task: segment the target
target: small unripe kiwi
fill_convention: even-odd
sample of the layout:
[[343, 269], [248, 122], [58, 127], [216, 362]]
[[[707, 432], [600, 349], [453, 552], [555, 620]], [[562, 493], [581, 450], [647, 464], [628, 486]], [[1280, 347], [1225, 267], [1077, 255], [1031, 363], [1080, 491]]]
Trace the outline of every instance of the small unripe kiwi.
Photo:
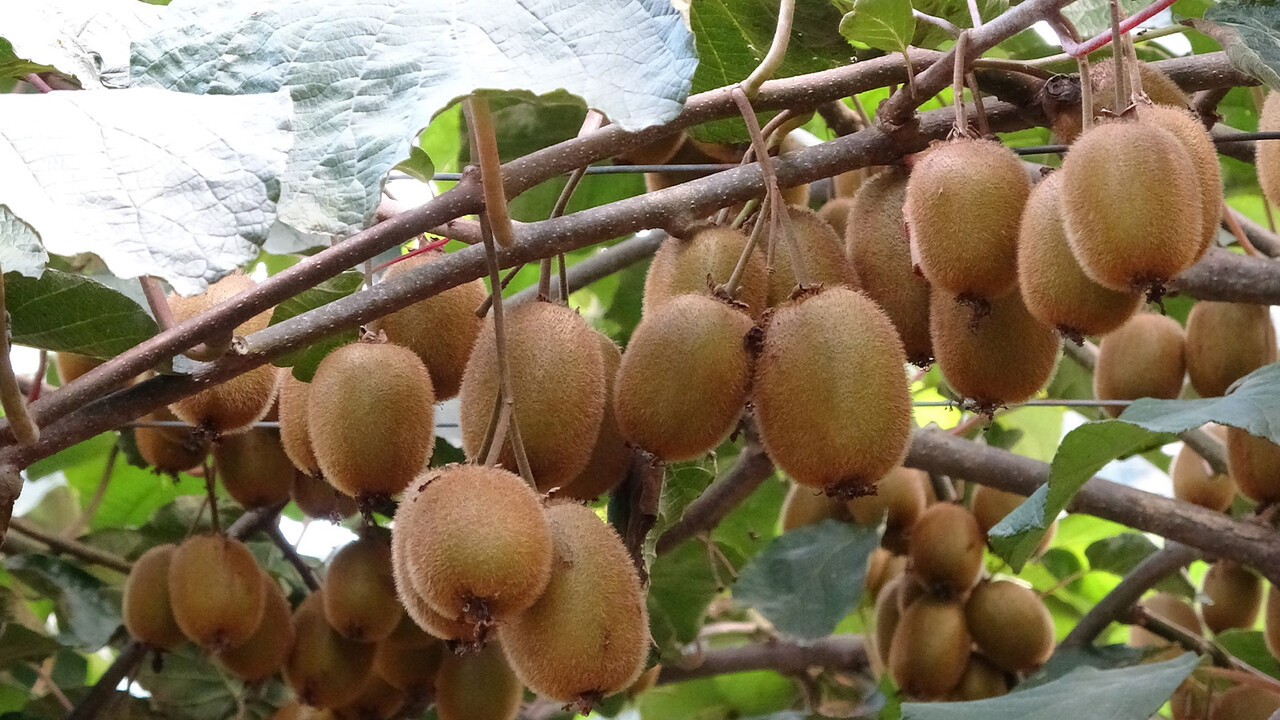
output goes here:
[[1200, 301], [1193, 306], [1187, 318], [1185, 352], [1187, 371], [1192, 385], [1202, 397], [1215, 397], [1223, 395], [1234, 382], [1266, 364], [1275, 362], [1277, 357], [1277, 341], [1268, 306], [1240, 303]]
[[952, 693], [954, 700], [962, 702], [987, 699], [1004, 695], [1009, 692], [1009, 684], [1005, 673], [982, 654], [976, 652], [971, 654], [963, 676]]
[[1201, 612], [1205, 625], [1216, 634], [1229, 629], [1251, 629], [1256, 621], [1261, 607], [1263, 590], [1261, 578], [1240, 564], [1227, 560], [1219, 560], [1211, 564], [1203, 579], [1201, 591], [1209, 601], [1201, 603]]
[[1024, 210], [1018, 244], [1018, 270], [1021, 292], [1028, 311], [1042, 323], [1055, 328], [1067, 338], [1078, 341], [1085, 335], [1102, 335], [1119, 327], [1137, 310], [1142, 300], [1140, 292], [1121, 292], [1101, 286], [1087, 276], [1072, 253], [1063, 222], [1060, 205], [1062, 174], [1055, 172], [1040, 182], [1031, 193]]
[[443, 616], [479, 624], [507, 620], [531, 606], [546, 587], [551, 572], [552, 540], [538, 495], [516, 475], [496, 467], [459, 465], [431, 471], [420, 477], [399, 504], [393, 533], [405, 533], [402, 545], [393, 544], [393, 553], [403, 548], [410, 581], [422, 598]]
[[354, 699], [333, 711], [338, 720], [391, 720], [404, 706], [407, 699], [406, 693], [395, 687], [375, 673], [371, 673]]
[[[191, 427], [136, 427], [133, 434], [141, 457], [157, 472], [174, 476], [201, 464], [207, 455], [210, 444], [208, 438]], [[174, 421], [178, 418], [168, 408], [158, 408], [144, 418], [153, 421]]]
[[1263, 620], [1264, 624], [1264, 638], [1267, 649], [1273, 657], [1280, 658], [1280, 595], [1273, 584], [1267, 583], [1267, 597]]
[[[1153, 103], [1186, 109], [1190, 104], [1190, 98], [1165, 73], [1147, 62], [1138, 61], [1137, 68], [1143, 91]], [[1119, 114], [1129, 105], [1129, 98], [1124, 99], [1124, 107], [1115, 107], [1115, 64], [1113, 59], [1106, 59], [1092, 66], [1090, 73], [1095, 111], [1099, 115], [1104, 108], [1114, 114]], [[1125, 67], [1131, 69], [1133, 63], [1126, 62]]]
[[408, 532], [396, 532], [393, 527], [392, 540], [392, 567], [397, 593], [406, 616], [421, 630], [433, 637], [447, 642], [451, 647], [460, 651], [466, 651], [481, 648], [487, 640], [490, 627], [444, 616], [428, 604], [413, 586], [408, 561], [408, 553], [404, 549]]
[[413, 695], [417, 695], [433, 691], [437, 672], [447, 650], [440, 640], [422, 631], [411, 618], [404, 615], [392, 635], [378, 643], [373, 660], [373, 671], [391, 686]]
[[1055, 633], [1052, 616], [1042, 600], [1034, 591], [1012, 581], [989, 581], [978, 584], [965, 604], [966, 625], [976, 644], [996, 665], [1010, 672], [1031, 671], [1043, 664], [1054, 651]]
[[391, 550], [388, 537], [371, 533], [344, 546], [334, 555], [325, 578], [324, 608], [326, 617], [332, 627], [346, 638], [362, 642], [376, 642], [385, 638], [394, 631], [402, 616], [401, 603], [397, 597], [391, 562]]
[[[179, 401], [169, 406], [176, 416], [189, 424], [203, 428], [215, 434], [233, 433], [248, 427], [262, 418], [270, 409], [276, 390], [276, 369], [268, 363]], [[229, 275], [210, 285], [203, 294], [187, 298], [170, 294], [168, 302], [176, 322], [182, 323], [253, 287], [256, 283], [249, 277], [238, 272]], [[245, 336], [263, 329], [269, 324], [271, 310], [265, 310], [236, 327], [234, 333], [239, 336]]]
[[644, 668], [650, 642], [644, 591], [629, 553], [618, 534], [587, 506], [561, 502], [545, 510], [554, 545], [551, 577], [545, 591], [532, 606], [499, 629], [503, 647], [514, 673], [533, 691], [561, 702], [586, 706], [630, 686]]
[[848, 220], [848, 228], [845, 235], [846, 249], [864, 292], [885, 311], [900, 336], [909, 361], [922, 367], [932, 361], [933, 353], [929, 330], [929, 310], [930, 294], [928, 282], [913, 270], [908, 236], [903, 213], [909, 175], [905, 169], [893, 168], [879, 173], [869, 179], [858, 189]]
[[[1138, 603], [1150, 613], [1195, 635], [1203, 635], [1204, 630], [1200, 620], [1192, 606], [1176, 596], [1159, 591]], [[1129, 627], [1129, 645], [1136, 647], [1169, 646], [1171, 642], [1135, 624]]]
[[169, 597], [175, 620], [186, 636], [204, 649], [215, 652], [242, 644], [251, 637], [262, 619], [265, 597], [262, 574], [252, 553], [239, 541], [220, 534], [191, 536], [181, 543], [171, 558], [168, 577]]
[[103, 364], [104, 360], [89, 356], [68, 352], [59, 352], [54, 355], [60, 385], [64, 386], [72, 382], [96, 367]]
[[919, 267], [932, 286], [968, 298], [994, 300], [1017, 286], [1016, 254], [1020, 219], [1031, 185], [1016, 153], [997, 141], [960, 138], [935, 145], [914, 165], [907, 187], [904, 213], [912, 241], [919, 252]]
[[955, 392], [983, 410], [1030, 399], [1050, 380], [1056, 367], [1060, 345], [1058, 333], [1032, 316], [1024, 304], [1020, 293], [1012, 292], [990, 302], [990, 312], [974, 329], [972, 309], [953, 294], [935, 288], [930, 308], [933, 348], [942, 376]]
[[753, 325], [750, 317], [719, 299], [696, 295], [684, 295], [667, 302], [661, 310], [643, 317], [631, 337], [619, 368], [614, 389], [614, 409], [619, 430], [628, 440], [667, 462], [691, 459], [714, 449], [732, 430], [742, 412], [747, 396], [752, 364], [745, 340]]
[[606, 403], [600, 429], [588, 464], [579, 475], [559, 491], [558, 496], [590, 501], [614, 489], [625, 477], [631, 461], [631, 452], [617, 424], [613, 398], [614, 385], [622, 357], [620, 349], [606, 334], [596, 332], [604, 363], [604, 373], [606, 381]]
[[349, 517], [355, 513], [357, 509], [355, 501], [347, 495], [339, 492], [326, 482], [301, 471], [297, 471], [294, 476], [292, 491], [292, 498], [302, 512], [312, 518], [328, 519]]
[[1184, 445], [1172, 461], [1169, 471], [1175, 498], [1219, 512], [1226, 511], [1231, 505], [1237, 493], [1236, 483], [1229, 474], [1216, 474], [1208, 462], [1188, 446]]
[[[1181, 393], [1185, 371], [1185, 336], [1177, 321], [1167, 316], [1144, 312], [1135, 315], [1121, 327], [1104, 337], [1100, 344], [1093, 382], [1095, 398], [1131, 400], [1146, 397], [1174, 399]], [[1112, 417], [1118, 416], [1124, 408], [1103, 408]]]
[[919, 470], [899, 466], [890, 471], [877, 482], [876, 494], [852, 499], [847, 502], [847, 507], [852, 518], [859, 525], [874, 527], [883, 521], [886, 526], [881, 545], [895, 552], [902, 553], [907, 552], [907, 542], [913, 525], [924, 511], [927, 503], [925, 487], [929, 482], [928, 474]]
[[[1280, 205], [1280, 141], [1264, 141], [1257, 144], [1255, 161], [1259, 183], [1267, 200], [1273, 205]], [[1280, 131], [1280, 92], [1269, 93], [1261, 111], [1258, 130], [1266, 132]]]
[[287, 456], [296, 468], [312, 477], [318, 477], [320, 473], [319, 465], [312, 448], [308, 419], [308, 406], [311, 384], [304, 382], [293, 377], [291, 368], [280, 369], [278, 408], [280, 419], [280, 440]]
[[889, 665], [894, 680], [906, 695], [920, 699], [932, 699], [944, 697], [958, 685], [965, 672], [970, 652], [971, 639], [966, 628], [963, 607], [957, 602], [924, 597], [917, 600], [907, 607], [897, 624], [889, 654]]
[[1085, 273], [1101, 285], [1122, 292], [1144, 291], [1163, 286], [1192, 264], [1198, 256], [1202, 237], [1202, 202], [1194, 166], [1182, 144], [1169, 131], [1148, 123], [1118, 121], [1099, 124], [1080, 136], [1064, 160], [1062, 168], [1062, 211], [1072, 251]]
[[[541, 491], [564, 486], [584, 469], [591, 456], [603, 417], [605, 402], [604, 362], [594, 331], [578, 313], [568, 307], [545, 302], [532, 302], [510, 309], [505, 316], [505, 339], [515, 417], [533, 477]], [[494, 325], [492, 319], [486, 322], [467, 366], [460, 395], [460, 423], [464, 451], [475, 461], [483, 443], [492, 417], [499, 386]], [[498, 461], [504, 468], [517, 468], [509, 431]]]
[[122, 616], [126, 629], [133, 638], [150, 646], [171, 651], [187, 639], [175, 621], [170, 601], [168, 578], [170, 565], [177, 548], [174, 544], [164, 544], [149, 549], [134, 562], [124, 586]]
[[491, 643], [478, 653], [462, 655], [447, 654], [443, 659], [436, 682], [435, 709], [440, 720], [514, 720], [522, 703], [523, 689], [498, 643]]
[[929, 586], [947, 592], [962, 594], [976, 584], [981, 572], [985, 539], [972, 513], [960, 506], [948, 503], [939, 503], [928, 508], [917, 520], [910, 537], [910, 551], [912, 570]]
[[[971, 495], [971, 510], [984, 536], [1005, 517], [1020, 505], [1027, 500], [1026, 496], [1000, 490], [988, 486], [976, 485]], [[1058, 523], [1056, 519], [1050, 525], [1036, 551], [1040, 555], [1049, 547], [1057, 531]]]
[[868, 595], [877, 599], [889, 580], [901, 576], [906, 570], [908, 559], [907, 555], [896, 555], [881, 547], [877, 547], [868, 558], [865, 586]]
[[893, 638], [901, 618], [901, 604], [900, 595], [905, 577], [900, 575], [886, 582], [882, 588], [875, 602], [874, 647], [875, 654], [881, 664], [888, 667], [889, 659]]
[[[710, 295], [716, 286], [724, 284], [729, 280], [749, 240], [741, 231], [719, 226], [699, 226], [686, 238], [671, 236], [664, 240], [652, 260], [646, 279], [641, 313], [646, 316], [665, 306], [672, 299], [683, 294]], [[752, 317], [758, 318], [765, 308], [768, 292], [768, 282], [762, 253], [758, 249], [749, 255], [736, 295], [737, 299], [746, 305]]]
[[833, 228], [839, 237], [846, 237], [850, 213], [854, 205], [852, 197], [836, 197], [829, 200], [820, 207], [817, 212], [818, 216]]
[[781, 528], [783, 532], [819, 523], [827, 519], [846, 521], [850, 520], [848, 509], [844, 503], [828, 497], [823, 493], [812, 488], [792, 483], [783, 503], [780, 513]]
[[325, 357], [316, 370], [307, 402], [308, 427], [315, 456], [326, 480], [349, 496], [390, 496], [401, 492], [426, 465], [434, 448], [434, 398], [429, 374], [416, 353], [394, 344], [357, 342], [338, 348]]
[[755, 370], [753, 398], [762, 443], [775, 463], [798, 483], [846, 498], [866, 493], [880, 478], [899, 464], [905, 452], [912, 423], [910, 397], [904, 370], [906, 355], [890, 320], [867, 296], [847, 288], [835, 287], [801, 297], [777, 309], [767, 325]]
[[214, 444], [213, 453], [219, 480], [230, 496], [246, 508], [266, 507], [286, 502], [289, 498], [296, 469], [285, 454], [277, 431], [265, 428], [253, 428], [244, 432], [224, 437]]
[[[844, 250], [843, 238], [815, 213], [806, 207], [792, 205], [788, 207], [792, 236], [810, 284], [828, 287], [841, 286], [858, 289], [858, 278]], [[791, 297], [797, 286], [798, 280], [792, 264], [791, 244], [780, 237], [774, 239], [772, 270], [768, 276], [768, 306], [777, 306]]]
[[310, 594], [296, 609], [293, 616], [295, 641], [284, 670], [285, 680], [303, 702], [316, 707], [330, 709], [342, 706], [357, 698], [371, 672], [374, 645], [347, 640], [337, 633], [325, 619], [323, 593], [322, 589]]
[[263, 572], [265, 598], [262, 619], [253, 634], [245, 642], [220, 652], [217, 659], [231, 673], [242, 680], [251, 683], [261, 681], [273, 675], [283, 667], [290, 654], [294, 641], [291, 607], [278, 583]]
[[1201, 197], [1201, 237], [1196, 259], [1201, 258], [1214, 242], [1221, 218], [1223, 201], [1221, 175], [1216, 147], [1203, 123], [1184, 107], [1174, 107], [1167, 105], [1147, 105], [1140, 102], [1137, 106], [1137, 117], [1139, 122], [1150, 123], [1168, 131], [1177, 139], [1186, 152], [1195, 170], [1194, 178]]
[[1255, 436], [1240, 428], [1228, 427], [1227, 435], [1228, 468], [1241, 493], [1254, 501], [1264, 504], [1280, 502], [1280, 447], [1265, 437]]
[[1214, 696], [1210, 702], [1208, 720], [1269, 720], [1280, 707], [1280, 694], [1263, 687], [1241, 684]]
[[[466, 363], [484, 321], [474, 313], [488, 294], [482, 281], [477, 279], [449, 289], [378, 319], [369, 325], [372, 332], [383, 331], [390, 342], [408, 348], [417, 354], [430, 374], [435, 400], [439, 402], [455, 397], [458, 393]], [[419, 255], [397, 262], [388, 269], [383, 277], [385, 281], [421, 266], [445, 254], [438, 251]]]

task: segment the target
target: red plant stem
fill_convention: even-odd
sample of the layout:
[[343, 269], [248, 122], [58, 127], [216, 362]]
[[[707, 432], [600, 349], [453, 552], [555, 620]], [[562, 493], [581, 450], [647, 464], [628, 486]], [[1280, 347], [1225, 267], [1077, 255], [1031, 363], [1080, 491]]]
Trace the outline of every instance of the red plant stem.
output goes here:
[[23, 79], [42, 93], [48, 93], [53, 91], [53, 88], [36, 73], [29, 73]]
[[36, 371], [33, 377], [33, 381], [29, 390], [27, 399], [29, 404], [39, 399], [42, 390], [47, 369], [48, 357], [48, 350], [41, 350], [39, 354], [39, 359]]
[[[1105, 46], [1111, 41], [1112, 33], [1108, 30], [1082, 43], [1076, 43], [1063, 38], [1061, 43], [1064, 51], [1073, 57], [1078, 57], [1098, 50]], [[1120, 23], [1120, 32], [1128, 32], [1160, 12], [1170, 7], [1176, 0], [1158, 0], [1136, 14], [1129, 17]]]
[[416, 256], [424, 254], [441, 248], [449, 242], [451, 238], [442, 238], [422, 245], [418, 248], [408, 253], [399, 256], [383, 263], [374, 268], [373, 272], [377, 272], [382, 270], [395, 264]]

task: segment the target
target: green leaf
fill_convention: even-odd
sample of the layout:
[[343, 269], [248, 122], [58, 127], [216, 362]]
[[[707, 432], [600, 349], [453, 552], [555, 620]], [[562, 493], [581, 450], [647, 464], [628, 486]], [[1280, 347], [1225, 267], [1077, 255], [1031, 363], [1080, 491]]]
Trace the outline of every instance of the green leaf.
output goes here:
[[[38, 278], [43, 271], [49, 255], [45, 250], [38, 234], [30, 225], [12, 213], [7, 206], [0, 204], [0, 267], [6, 272], [16, 272], [30, 278]], [[0, 47], [4, 43], [0, 38]]]
[[72, 564], [52, 556], [29, 553], [23, 553], [5, 558], [4, 565], [7, 570], [41, 594], [54, 599], [60, 627], [70, 640], [86, 651], [94, 652], [104, 646], [121, 623], [118, 594], [97, 578]]
[[910, 0], [855, 0], [850, 11], [845, 14], [839, 25], [839, 32], [852, 43], [859, 43], [888, 52], [906, 52], [915, 32], [915, 23]]
[[1204, 19], [1224, 30], [1225, 34], [1211, 33], [1219, 42], [1234, 67], [1255, 77], [1275, 91], [1280, 91], [1280, 6], [1273, 0], [1223, 0], [1203, 12]]
[[1163, 400], [1144, 398], [1136, 401], [1121, 414], [1118, 420], [1161, 433], [1179, 433], [1211, 422], [1238, 427], [1252, 434], [1268, 438], [1273, 442], [1280, 443], [1280, 363], [1274, 363], [1258, 369], [1238, 381], [1234, 390], [1222, 397], [1185, 400]]
[[1215, 640], [1224, 647], [1229, 654], [1252, 667], [1262, 671], [1273, 677], [1280, 678], [1280, 664], [1267, 648], [1263, 633], [1259, 631], [1251, 630], [1231, 629], [1215, 635]]
[[[1145, 534], [1129, 532], [1096, 541], [1087, 548], [1085, 552], [1092, 570], [1102, 570], [1122, 577], [1126, 575], [1144, 559], [1159, 548]], [[1195, 599], [1195, 588], [1183, 568], [1177, 573], [1170, 574], [1156, 584], [1155, 588], [1189, 599]]]
[[655, 559], [650, 568], [650, 585], [647, 600], [652, 638], [664, 655], [675, 653], [678, 657], [680, 646], [693, 641], [701, 628], [707, 605], [724, 588], [717, 576], [711, 551], [702, 541], [694, 537]]
[[1132, 667], [1140, 664], [1145, 656], [1147, 650], [1123, 644], [1062, 648], [1058, 649], [1042, 667], [1019, 685], [1019, 690], [1028, 690], [1057, 680], [1080, 668], [1090, 668], [1098, 670], [1108, 670]]
[[779, 631], [800, 637], [817, 638], [830, 634], [843, 617], [855, 609], [860, 600], [864, 583], [867, 557], [879, 544], [878, 531], [832, 520], [826, 520], [818, 524], [797, 529], [779, 536], [743, 569], [734, 587], [734, 598], [742, 604], [760, 611]]
[[273, 695], [280, 695], [278, 682], [270, 682], [262, 693], [246, 693], [244, 684], [221, 672], [207, 659], [200, 656], [195, 648], [188, 644], [171, 653], [166, 653], [159, 671], [149, 663], [144, 663], [137, 677], [137, 683], [151, 694], [153, 702], [178, 717], [194, 720], [219, 720], [237, 716], [237, 697], [247, 698], [244, 718], [254, 719], [267, 717], [273, 711], [266, 701]]
[[110, 358], [157, 334], [157, 325], [146, 310], [127, 296], [85, 276], [49, 269], [38, 279], [25, 277], [14, 271], [4, 274], [6, 307], [10, 315], [13, 343], [47, 350], [71, 352], [102, 358]]
[[721, 546], [734, 565], [739, 568], [765, 548], [776, 537], [779, 513], [788, 489], [788, 482], [775, 473], [753, 492], [716, 526], [710, 535]]
[[[270, 325], [274, 325], [349, 295], [359, 289], [363, 281], [363, 274], [353, 271], [348, 271], [327, 280], [279, 304], [272, 313]], [[285, 355], [272, 362], [279, 367], [292, 367], [294, 377], [305, 382], [310, 382], [319, 364], [327, 354], [335, 349], [358, 339], [358, 330], [348, 329], [327, 336], [302, 349]]]
[[39, 662], [60, 650], [61, 644], [50, 638], [35, 632], [15, 622], [0, 623], [0, 669], [7, 668], [16, 662], [25, 661]]

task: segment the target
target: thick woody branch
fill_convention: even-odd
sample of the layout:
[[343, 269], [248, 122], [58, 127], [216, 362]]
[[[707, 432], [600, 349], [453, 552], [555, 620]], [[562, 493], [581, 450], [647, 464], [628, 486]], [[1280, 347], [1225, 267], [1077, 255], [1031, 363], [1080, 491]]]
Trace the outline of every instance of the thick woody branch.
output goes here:
[[1237, 254], [1218, 248], [1212, 248], [1201, 261], [1174, 280], [1170, 285], [1170, 291], [1184, 293], [1201, 300], [1261, 304], [1265, 305], [1280, 304], [1280, 273], [1275, 262], [1267, 258]]
[[684, 541], [712, 529], [773, 474], [774, 466], [759, 442], [753, 438], [746, 443], [739, 455], [735, 465], [721, 478], [708, 487], [699, 498], [689, 505], [680, 519], [658, 538], [655, 549], [659, 555], [674, 548]]
[[667, 684], [731, 673], [755, 670], [770, 670], [789, 676], [803, 675], [812, 669], [827, 669], [847, 672], [862, 672], [868, 669], [868, 655], [861, 635], [834, 635], [811, 643], [801, 643], [780, 639], [706, 651], [698, 664], [690, 667], [680, 667], [675, 664], [664, 665], [658, 677], [658, 684]]
[[[634, 237], [619, 243], [569, 267], [567, 271], [567, 286], [570, 294], [596, 281], [613, 274], [653, 255], [668, 235], [660, 231], [653, 231], [641, 236]], [[530, 287], [515, 293], [507, 299], [508, 304], [514, 305], [533, 300], [537, 295], [537, 287]], [[558, 295], [560, 291], [558, 277], [553, 277], [552, 281], [551, 292]]]

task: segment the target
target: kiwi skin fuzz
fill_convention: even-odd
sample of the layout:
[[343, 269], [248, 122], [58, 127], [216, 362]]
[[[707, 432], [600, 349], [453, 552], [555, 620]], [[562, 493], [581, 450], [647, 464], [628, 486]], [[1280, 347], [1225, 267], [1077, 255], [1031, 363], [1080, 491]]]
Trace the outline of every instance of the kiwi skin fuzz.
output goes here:
[[1202, 397], [1222, 397], [1234, 382], [1264, 365], [1275, 362], [1277, 358], [1276, 332], [1270, 316], [1269, 306], [1240, 303], [1203, 301], [1195, 303], [1187, 317], [1185, 357], [1188, 375], [1192, 385]]
[[924, 597], [910, 604], [899, 619], [889, 653], [889, 667], [895, 681], [905, 694], [911, 697], [925, 700], [945, 697], [958, 685], [964, 673], [970, 652], [971, 639], [966, 628], [963, 607], [957, 602]]
[[[976, 485], [973, 490], [970, 500], [970, 508], [984, 536], [1006, 516], [1024, 502], [1028, 497], [999, 490], [988, 486]], [[1042, 555], [1052, 543], [1058, 527], [1056, 518], [1049, 527], [1035, 552], [1037, 556]]]
[[1255, 623], [1262, 605], [1263, 587], [1261, 578], [1240, 564], [1221, 559], [1211, 564], [1202, 581], [1202, 592], [1211, 602], [1201, 603], [1201, 612], [1205, 625], [1216, 634], [1231, 629], [1251, 629]]
[[[843, 239], [816, 213], [806, 207], [790, 205], [788, 209], [794, 246], [798, 253], [811, 285], [828, 287], [841, 286], [858, 290], [858, 279], [853, 267], [845, 253]], [[775, 307], [789, 299], [797, 288], [798, 282], [792, 261], [791, 244], [777, 237], [773, 246], [772, 268], [768, 275], [768, 306]]]
[[862, 526], [875, 527], [884, 521], [885, 529], [881, 544], [893, 552], [901, 554], [907, 552], [910, 533], [916, 521], [925, 510], [927, 503], [925, 487], [929, 482], [928, 474], [920, 470], [898, 466], [878, 480], [876, 494], [852, 499], [845, 504], [854, 522]]
[[312, 446], [308, 420], [308, 407], [311, 385], [293, 377], [291, 368], [281, 368], [279, 372], [279, 392], [278, 405], [280, 420], [280, 440], [287, 456], [297, 469], [313, 477], [319, 477], [320, 471]]
[[[156, 472], [173, 476], [200, 465], [208, 454], [210, 444], [208, 439], [194, 428], [186, 427], [138, 427], [134, 429], [135, 442], [142, 457]], [[178, 418], [167, 408], [161, 407], [147, 415], [146, 420], [173, 421]]]
[[431, 637], [444, 641], [455, 651], [464, 652], [479, 649], [487, 642], [490, 628], [473, 622], [469, 623], [444, 616], [429, 605], [413, 586], [408, 561], [408, 552], [404, 549], [409, 533], [392, 531], [392, 568], [396, 591], [406, 616], [418, 628]]
[[846, 504], [830, 498], [812, 488], [792, 483], [784, 500], [780, 513], [781, 530], [785, 532], [801, 527], [817, 524], [827, 519], [833, 519], [848, 523], [851, 519]]
[[1189, 446], [1184, 445], [1172, 461], [1169, 471], [1173, 486], [1174, 496], [1178, 499], [1218, 512], [1225, 512], [1231, 505], [1237, 493], [1238, 488], [1233, 478], [1228, 474], [1216, 474], [1210, 465]]
[[377, 644], [373, 660], [373, 672], [393, 687], [413, 695], [433, 692], [438, 669], [447, 651], [444, 643], [421, 630], [408, 615], [402, 617], [395, 631], [387, 638]]
[[243, 643], [254, 633], [262, 617], [265, 598], [261, 572], [253, 555], [242, 542], [222, 535], [194, 535], [181, 542], [171, 559], [168, 580], [170, 600], [175, 620], [186, 636], [202, 648], [215, 652]]
[[213, 455], [218, 473], [218, 479], [231, 497], [245, 508], [258, 508], [284, 503], [289, 499], [295, 473], [295, 468], [285, 453], [278, 434], [272, 429], [256, 427], [241, 433], [224, 437], [214, 444]]
[[870, 493], [879, 479], [899, 464], [904, 456], [912, 424], [911, 400], [904, 372], [906, 359], [902, 344], [887, 316], [863, 293], [836, 286], [795, 299], [774, 312], [767, 326], [755, 369], [753, 397], [760, 437], [771, 459], [796, 482], [844, 499]]
[[1010, 672], [1029, 672], [1043, 664], [1054, 651], [1055, 633], [1053, 619], [1045, 604], [1035, 592], [1014, 582], [1001, 580], [980, 583], [973, 591], [965, 604], [966, 625], [975, 642], [988, 658], [1001, 668]]
[[1280, 502], [1280, 447], [1266, 438], [1253, 435], [1239, 428], [1228, 427], [1226, 444], [1229, 470], [1242, 494], [1258, 503], [1267, 504]]
[[325, 580], [324, 608], [326, 619], [337, 632], [348, 639], [363, 642], [375, 642], [383, 640], [395, 630], [402, 617], [402, 608], [397, 596], [391, 561], [390, 538], [371, 533], [346, 545], [337, 552], [331, 561]]
[[248, 683], [258, 682], [272, 676], [283, 667], [291, 651], [294, 641], [294, 632], [292, 622], [292, 609], [277, 582], [264, 572], [263, 579], [265, 596], [263, 617], [253, 635], [239, 645], [226, 649], [217, 656], [220, 663], [235, 676]]
[[294, 476], [291, 496], [301, 511], [309, 517], [328, 520], [340, 520], [354, 514], [358, 510], [354, 499], [338, 491], [326, 482], [301, 471], [297, 471]]
[[169, 567], [177, 548], [174, 544], [163, 544], [149, 549], [134, 562], [124, 586], [122, 614], [123, 622], [131, 637], [150, 646], [166, 650], [172, 650], [185, 641], [186, 637], [174, 618], [171, 606], [168, 582]]
[[[642, 300], [642, 317], [657, 311], [674, 298], [684, 294], [710, 295], [716, 286], [726, 283], [730, 278], [748, 242], [747, 236], [738, 230], [717, 226], [702, 226], [694, 229], [686, 238], [671, 236], [664, 240], [654, 256], [647, 273]], [[766, 307], [769, 288], [763, 254], [758, 249], [749, 254], [735, 298], [744, 304], [753, 319], [758, 319]]]
[[462, 655], [447, 654], [443, 659], [436, 681], [435, 710], [441, 720], [514, 720], [521, 706], [523, 697], [522, 686], [509, 665], [498, 642], [492, 643], [478, 653]]
[[982, 560], [985, 547], [985, 538], [971, 512], [961, 506], [948, 503], [940, 503], [929, 507], [918, 519], [911, 534], [909, 546], [912, 569], [928, 587], [935, 589], [939, 595], [961, 595], [977, 584], [982, 568]]
[[1280, 707], [1280, 694], [1261, 687], [1250, 685], [1238, 685], [1214, 696], [1211, 701], [1208, 720], [1268, 720]]
[[[1257, 143], [1256, 158], [1256, 169], [1260, 185], [1268, 201], [1274, 205], [1280, 205], [1280, 144], [1275, 141]], [[1280, 92], [1270, 92], [1267, 97], [1262, 108], [1259, 123], [1259, 131], [1280, 131]]]
[[322, 589], [310, 594], [294, 611], [293, 620], [295, 641], [284, 669], [284, 678], [301, 700], [308, 705], [326, 709], [338, 708], [356, 699], [372, 671], [374, 645], [347, 640], [332, 629], [325, 618], [323, 593]]
[[612, 490], [622, 482], [630, 465], [632, 454], [617, 424], [613, 396], [615, 382], [622, 356], [619, 348], [606, 334], [596, 332], [604, 364], [606, 404], [599, 433], [589, 461], [581, 473], [560, 490], [557, 496], [590, 501]]
[[846, 197], [837, 197], [829, 200], [818, 209], [817, 213], [820, 218], [830, 225], [839, 237], [846, 237], [849, 217], [854, 204], [853, 199]]
[[1221, 219], [1223, 199], [1221, 173], [1217, 151], [1210, 135], [1199, 118], [1187, 109], [1163, 105], [1147, 105], [1140, 102], [1137, 106], [1137, 117], [1139, 122], [1153, 124], [1171, 133], [1183, 147], [1195, 170], [1194, 178], [1201, 197], [1201, 237], [1195, 259], [1203, 257], [1215, 240]]
[[[1130, 400], [1147, 397], [1174, 399], [1181, 393], [1186, 366], [1185, 351], [1185, 335], [1175, 319], [1152, 313], [1138, 313], [1120, 328], [1105, 336], [1100, 343], [1093, 383], [1095, 398]], [[1116, 418], [1123, 409], [1108, 407], [1103, 411]]]
[[987, 699], [1007, 694], [1010, 689], [1007, 677], [998, 667], [982, 654], [976, 652], [971, 654], [964, 674], [952, 694], [952, 700], [961, 702]]
[[67, 385], [98, 366], [103, 364], [104, 360], [89, 356], [68, 352], [57, 352], [54, 358], [61, 387]]

